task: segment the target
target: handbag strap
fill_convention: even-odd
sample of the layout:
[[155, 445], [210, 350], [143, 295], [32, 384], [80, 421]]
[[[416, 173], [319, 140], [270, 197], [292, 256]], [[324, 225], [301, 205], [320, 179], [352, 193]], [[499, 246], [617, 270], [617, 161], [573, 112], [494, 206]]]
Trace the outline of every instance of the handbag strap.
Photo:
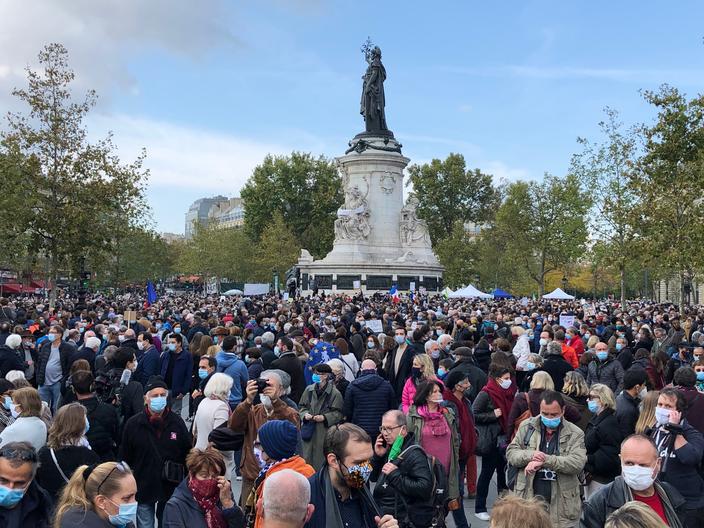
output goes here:
[[63, 479], [67, 483], [69, 482], [69, 478], [66, 475], [61, 468], [59, 464], [53, 448], [50, 448], [50, 453], [55, 466]]

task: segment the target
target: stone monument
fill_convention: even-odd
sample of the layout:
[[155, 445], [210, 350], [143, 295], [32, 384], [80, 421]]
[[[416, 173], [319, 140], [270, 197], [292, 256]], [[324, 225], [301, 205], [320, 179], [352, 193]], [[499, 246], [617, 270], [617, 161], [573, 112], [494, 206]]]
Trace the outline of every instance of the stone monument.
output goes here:
[[332, 251], [322, 260], [314, 260], [308, 251], [303, 250], [297, 266], [301, 274], [301, 286], [303, 290], [313, 289], [342, 291], [361, 290], [366, 292], [387, 291], [394, 284], [401, 290], [418, 289], [422, 287], [429, 291], [441, 290], [442, 268], [432, 250], [426, 222], [417, 217], [417, 199], [412, 193], [404, 205], [403, 196], [403, 171], [410, 160], [402, 155], [402, 146], [387, 127], [385, 112], [385, 100], [384, 85], [386, 74], [379, 47], [363, 47], [368, 67], [363, 77], [360, 112], [364, 118], [365, 131], [352, 138], [345, 154], [337, 159], [344, 192], [344, 204], [338, 210], [334, 225], [335, 239]]

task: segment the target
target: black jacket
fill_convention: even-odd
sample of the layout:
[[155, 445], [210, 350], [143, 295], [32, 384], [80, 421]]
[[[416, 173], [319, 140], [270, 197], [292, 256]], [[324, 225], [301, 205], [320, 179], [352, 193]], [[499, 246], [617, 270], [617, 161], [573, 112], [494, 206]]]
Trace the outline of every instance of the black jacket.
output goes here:
[[472, 402], [476, 399], [477, 395], [486, 384], [488, 377], [485, 371], [478, 367], [470, 357], [463, 357], [456, 362], [450, 370], [451, 373], [454, 370], [458, 370], [466, 374], [471, 386], [467, 395]]
[[18, 352], [24, 354], [23, 350], [15, 351], [8, 346], [3, 344], [4, 345], [0, 345], [0, 378], [4, 379], [7, 373], [12, 370], [17, 370], [24, 371], [24, 361], [20, 359]]
[[406, 381], [411, 374], [413, 357], [415, 354], [415, 350], [413, 346], [409, 344], [405, 349], [399, 363], [398, 371], [394, 370], [396, 359], [398, 352], [398, 345], [389, 353], [386, 368], [386, 376], [394, 391], [397, 403], [401, 401], [402, 392]]
[[296, 356], [294, 352], [289, 352], [284, 354], [271, 364], [271, 369], [279, 369], [289, 374], [291, 378], [291, 399], [298, 403], [305, 389], [306, 385], [304, 374], [303, 364], [301, 360]]
[[366, 431], [373, 440], [378, 435], [383, 414], [395, 407], [395, 394], [388, 381], [375, 374], [363, 374], [349, 384], [344, 395], [343, 413], [348, 421], [357, 425]]
[[388, 454], [383, 457], [379, 457], [375, 454], [372, 459], [373, 471], [370, 479], [376, 483], [373, 494], [376, 503], [381, 511], [382, 515], [388, 514], [392, 515], [403, 525], [408, 519], [409, 515], [415, 522], [416, 526], [426, 526], [425, 518], [421, 523], [419, 517], [424, 515], [428, 515], [428, 522], [432, 517], [432, 497], [434, 480], [427, 457], [422, 448], [413, 447], [416, 443], [413, 433], [409, 433], [404, 440], [401, 452], [398, 458], [392, 462], [399, 468], [388, 475], [382, 474], [381, 469], [388, 460]]
[[8, 509], [0, 507], [0, 527], [4, 527], [43, 528], [51, 528], [52, 524], [53, 504], [52, 500], [49, 494], [36, 483], [36, 481], [32, 481], [19, 504], [12, 509]]
[[[178, 486], [171, 497], [166, 504], [164, 510], [161, 524], [170, 528], [207, 528], [204, 512], [196, 502], [187, 484], [189, 480], [185, 479]], [[232, 508], [222, 509], [223, 515], [229, 528], [243, 528], [245, 524], [244, 512], [236, 505]]]
[[[614, 481], [599, 490], [584, 503], [579, 528], [603, 528], [608, 516], [626, 503], [633, 500], [632, 493], [621, 477], [617, 477]], [[685, 500], [673, 487], [666, 483], [656, 481], [655, 486], [657, 492], [662, 501], [669, 527], [674, 528], [682, 528], [686, 526], [684, 518], [685, 510]]]
[[[43, 488], [51, 495], [53, 500], [57, 503], [59, 494], [64, 487], [66, 483], [56, 466], [51, 455], [49, 446], [44, 446], [38, 451], [39, 466], [36, 477], [38, 483]], [[99, 457], [89, 448], [82, 446], [66, 446], [59, 449], [54, 450], [57, 461], [64, 474], [70, 479], [76, 469], [83, 464], [88, 465], [100, 463]]]
[[88, 419], [90, 424], [90, 428], [86, 436], [91, 446], [102, 462], [115, 460], [120, 440], [119, 416], [116, 407], [110, 404], [101, 402], [94, 396], [90, 398], [77, 401], [85, 407]]
[[564, 378], [567, 372], [574, 370], [571, 364], [565, 360], [562, 355], [554, 354], [546, 355], [542, 369], [549, 374], [553, 380], [555, 387], [555, 391], [561, 392], [564, 385]]
[[585, 466], [585, 471], [591, 474], [596, 481], [603, 483], [609, 482], [621, 473], [621, 466], [619, 456], [621, 443], [623, 439], [623, 435], [614, 411], [610, 409], [605, 409], [599, 414], [594, 416], [589, 423], [585, 432], [585, 445], [587, 453], [587, 462]]
[[635, 433], [635, 427], [640, 414], [639, 407], [640, 399], [632, 397], [631, 395], [624, 390], [616, 397], [616, 418], [618, 422], [624, 438]]
[[132, 417], [125, 426], [120, 449], [120, 460], [124, 460], [132, 468], [138, 486], [137, 501], [141, 503], [152, 503], [168, 499], [177, 485], [162, 480], [162, 472], [165, 460], [170, 460], [184, 465], [186, 456], [192, 446], [192, 438], [183, 420], [170, 410], [165, 414], [161, 432], [157, 437], [157, 430], [154, 425], [150, 424], [146, 411]]
[[[63, 516], [61, 522], [56, 528], [115, 528], [108, 520], [104, 520], [97, 515], [93, 510], [84, 510], [77, 508], [70, 508]], [[130, 523], [126, 528], [134, 528], [134, 524]]]
[[272, 348], [267, 345], [262, 345], [260, 350], [261, 352], [261, 358], [264, 370], [271, 368], [272, 363], [277, 359], [275, 354]]
[[[44, 385], [45, 379], [46, 368], [51, 352], [51, 342], [47, 341], [40, 347], [37, 357], [36, 374], [36, 379], [38, 386]], [[59, 345], [59, 349], [62, 372], [64, 376], [68, 375], [69, 369], [69, 358], [75, 350], [75, 346], [63, 341]]]

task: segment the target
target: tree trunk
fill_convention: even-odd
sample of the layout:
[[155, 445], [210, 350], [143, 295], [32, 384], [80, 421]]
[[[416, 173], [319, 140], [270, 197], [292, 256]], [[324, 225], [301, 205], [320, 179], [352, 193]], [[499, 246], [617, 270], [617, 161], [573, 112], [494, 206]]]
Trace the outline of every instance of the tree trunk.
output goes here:
[[52, 249], [50, 259], [50, 272], [49, 276], [51, 287], [49, 298], [49, 308], [52, 309], [54, 308], [56, 303], [57, 294], [58, 264], [55, 247], [52, 243]]
[[625, 280], [625, 266], [622, 261], [619, 265], [620, 284], [621, 304], [621, 309], [625, 308], [626, 303]]

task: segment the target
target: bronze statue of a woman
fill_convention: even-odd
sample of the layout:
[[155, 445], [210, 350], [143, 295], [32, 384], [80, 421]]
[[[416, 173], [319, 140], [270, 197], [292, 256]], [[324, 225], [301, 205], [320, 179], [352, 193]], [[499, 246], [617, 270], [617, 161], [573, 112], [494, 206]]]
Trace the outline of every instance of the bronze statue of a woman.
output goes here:
[[388, 130], [385, 115], [385, 97], [383, 84], [386, 78], [386, 72], [381, 60], [381, 51], [379, 47], [374, 47], [371, 51], [369, 58], [369, 64], [363, 79], [363, 88], [362, 92], [360, 113], [364, 116], [366, 133], [384, 132], [388, 135]]

